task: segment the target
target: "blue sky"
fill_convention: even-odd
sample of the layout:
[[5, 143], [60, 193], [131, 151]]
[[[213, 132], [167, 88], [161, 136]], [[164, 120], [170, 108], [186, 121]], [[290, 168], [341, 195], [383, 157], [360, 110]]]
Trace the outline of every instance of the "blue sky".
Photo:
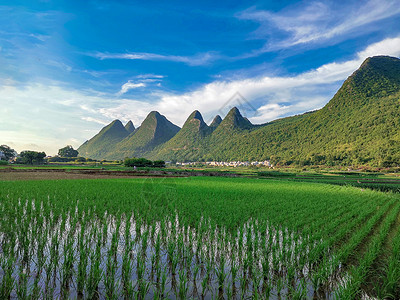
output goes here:
[[349, 75], [356, 70], [366, 57], [376, 55], [400, 56], [400, 6], [397, 0], [336, 1], [202, 1], [196, 4], [189, 1], [30, 1], [1, 1], [0, 9], [0, 144], [7, 144], [19, 151], [28, 149], [45, 151], [55, 155], [58, 149], [68, 144], [77, 147], [95, 134], [106, 124], [117, 118], [124, 122], [132, 120], [137, 127], [151, 110], [157, 110], [180, 127], [192, 110], [199, 109], [207, 122], [217, 113], [224, 115], [231, 106], [238, 105], [253, 123], [264, 123], [274, 119], [320, 108], [326, 104]]

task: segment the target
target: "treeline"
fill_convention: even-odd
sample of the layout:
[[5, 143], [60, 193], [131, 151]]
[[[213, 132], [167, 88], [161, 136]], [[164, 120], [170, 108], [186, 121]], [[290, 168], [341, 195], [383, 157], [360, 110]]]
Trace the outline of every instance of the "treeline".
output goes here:
[[126, 158], [124, 161], [124, 165], [127, 167], [147, 167], [160, 168], [164, 168], [165, 166], [165, 161], [161, 160], [158, 160], [152, 161], [145, 158]]

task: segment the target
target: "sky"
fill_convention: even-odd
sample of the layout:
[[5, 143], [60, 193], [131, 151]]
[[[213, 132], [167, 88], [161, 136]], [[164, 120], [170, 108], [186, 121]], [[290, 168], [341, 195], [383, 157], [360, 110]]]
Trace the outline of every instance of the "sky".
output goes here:
[[255, 125], [321, 108], [330, 100], [348, 76], [358, 68], [365, 58], [376, 55], [400, 56], [400, 6], [398, 0], [312, 1], [199, 1], [151, 1], [59, 0], [27, 1], [0, 1], [0, 144], [6, 144], [18, 151], [29, 150], [44, 151], [49, 155], [57, 155], [58, 149], [70, 144], [76, 148], [97, 133], [101, 128], [117, 118], [125, 123], [131, 120], [138, 127], [150, 111], [156, 110], [180, 127], [193, 110], [199, 110], [207, 123], [218, 113], [223, 117], [231, 107], [237, 106]]

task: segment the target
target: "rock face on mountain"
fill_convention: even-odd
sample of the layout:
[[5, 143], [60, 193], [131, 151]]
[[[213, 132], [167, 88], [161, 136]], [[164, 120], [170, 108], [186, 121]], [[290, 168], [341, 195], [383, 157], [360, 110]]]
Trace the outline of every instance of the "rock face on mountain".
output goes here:
[[85, 143], [78, 149], [81, 155], [96, 158], [123, 158], [127, 156], [141, 156], [154, 159], [175, 160], [240, 160], [244, 161], [269, 159], [282, 164], [296, 163], [300, 165], [309, 164], [368, 164], [386, 166], [400, 164], [400, 59], [384, 56], [367, 58], [356, 72], [351, 75], [325, 107], [317, 111], [273, 121], [265, 124], [254, 126], [247, 118], [243, 117], [237, 108], [232, 108], [222, 121], [218, 115], [208, 127], [199, 111], [194, 111], [186, 121], [181, 130], [157, 112], [151, 112], [139, 128], [129, 134], [119, 121], [114, 121], [93, 138]]
[[77, 149], [80, 156], [93, 158], [94, 159], [102, 159], [111, 151], [113, 151], [114, 147], [117, 143], [121, 141], [129, 135], [129, 132], [125, 128], [122, 123], [118, 120], [114, 120], [113, 122], [101, 129], [101, 131], [92, 138], [84, 143]]

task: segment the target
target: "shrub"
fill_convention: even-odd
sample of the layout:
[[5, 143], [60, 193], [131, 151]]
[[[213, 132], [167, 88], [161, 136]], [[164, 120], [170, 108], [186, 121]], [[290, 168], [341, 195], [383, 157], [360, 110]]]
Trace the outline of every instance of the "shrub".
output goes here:
[[151, 167], [153, 166], [153, 162], [144, 158], [128, 158], [124, 160], [124, 165], [128, 167]]
[[161, 160], [157, 160], [153, 162], [153, 167], [158, 168], [164, 168], [165, 166], [165, 161]]

